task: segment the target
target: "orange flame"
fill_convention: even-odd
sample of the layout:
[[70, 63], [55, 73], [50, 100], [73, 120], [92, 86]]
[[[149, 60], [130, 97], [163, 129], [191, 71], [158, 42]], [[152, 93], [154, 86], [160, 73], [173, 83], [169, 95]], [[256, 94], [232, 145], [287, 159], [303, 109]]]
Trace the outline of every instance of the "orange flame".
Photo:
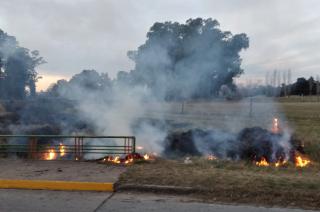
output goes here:
[[133, 158], [131, 158], [127, 160], [126, 159], [125, 164], [133, 163], [131, 162], [133, 162]]
[[282, 161], [278, 161], [274, 164], [276, 168], [277, 167], [283, 166], [288, 162], [286, 160]]
[[65, 146], [61, 143], [60, 142], [59, 149], [60, 155], [61, 157], [65, 155]]
[[45, 155], [45, 160], [52, 160], [56, 159], [56, 153], [54, 149], [52, 148], [50, 149], [49, 149], [47, 153]]
[[305, 167], [311, 163], [312, 162], [308, 159], [300, 155], [296, 155], [295, 158], [295, 163], [296, 167]]
[[149, 160], [150, 158], [151, 157], [147, 154], [146, 154], [142, 157], [146, 160]]
[[117, 156], [111, 161], [117, 164], [118, 164], [122, 161], [120, 161], [120, 158], [121, 157]]
[[217, 158], [213, 155], [208, 155], [208, 160], [216, 160]]
[[267, 158], [262, 157], [260, 161], [257, 161], [254, 163], [258, 166], [269, 166], [269, 164], [266, 159]]

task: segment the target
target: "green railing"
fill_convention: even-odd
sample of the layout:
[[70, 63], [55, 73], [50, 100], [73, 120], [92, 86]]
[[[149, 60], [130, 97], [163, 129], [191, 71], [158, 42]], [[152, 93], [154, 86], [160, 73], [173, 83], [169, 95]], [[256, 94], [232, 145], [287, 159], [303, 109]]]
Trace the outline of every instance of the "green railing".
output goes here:
[[86, 158], [84, 157], [95, 158], [100, 158], [109, 155], [126, 155], [135, 153], [136, 141], [135, 136], [86, 136], [56, 135], [0, 135], [0, 157], [6, 157], [14, 154], [20, 157], [34, 159], [56, 160], [65, 159], [81, 160]]

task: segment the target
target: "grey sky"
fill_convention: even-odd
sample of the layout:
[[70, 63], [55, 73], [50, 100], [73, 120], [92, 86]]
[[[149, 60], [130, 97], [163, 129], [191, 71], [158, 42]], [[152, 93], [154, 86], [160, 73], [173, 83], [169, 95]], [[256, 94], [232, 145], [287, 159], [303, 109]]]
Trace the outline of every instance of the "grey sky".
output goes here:
[[308, 77], [320, 74], [320, 1], [316, 0], [222, 0], [218, 1], [212, 0], [0, 0], [0, 28], [12, 35], [16, 36], [21, 45], [30, 49], [37, 49], [48, 62], [39, 68], [40, 74], [44, 76], [41, 87], [60, 77], [69, 77], [83, 69], [95, 69], [101, 72], [107, 72], [113, 78], [119, 70], [130, 70], [134, 65], [127, 57], [125, 52], [136, 48], [144, 42], [146, 33], [151, 25], [157, 21], [175, 21], [184, 22], [189, 18], [201, 17], [205, 18], [212, 17], [220, 22], [222, 30], [228, 30], [235, 34], [244, 32], [250, 37], [250, 48], [242, 53], [245, 72], [243, 79], [254, 78], [264, 78], [266, 72], [275, 69], [292, 69], [293, 77], [302, 76]]

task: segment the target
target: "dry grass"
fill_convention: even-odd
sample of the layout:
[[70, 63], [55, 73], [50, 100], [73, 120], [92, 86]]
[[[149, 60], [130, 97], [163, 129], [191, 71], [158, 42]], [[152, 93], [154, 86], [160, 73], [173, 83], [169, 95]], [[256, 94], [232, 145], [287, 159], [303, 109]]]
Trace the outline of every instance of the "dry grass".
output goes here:
[[184, 130], [197, 127], [204, 128], [215, 128], [234, 132], [238, 132], [245, 127], [259, 126], [267, 129], [271, 127], [272, 120], [274, 116], [283, 117], [283, 121], [292, 128], [295, 136], [304, 142], [306, 151], [310, 155], [312, 159], [320, 162], [320, 102], [316, 101], [318, 97], [304, 97], [304, 98], [293, 96], [289, 98], [279, 98], [275, 99], [267, 98], [254, 98], [253, 103], [253, 113], [250, 117], [250, 103], [249, 99], [237, 102], [223, 101], [199, 102], [185, 102], [183, 108], [185, 108], [181, 114], [182, 102], [159, 104], [151, 105], [152, 110], [148, 111], [148, 118], [164, 118], [168, 123], [172, 124], [171, 129]]
[[[165, 114], [157, 114], [155, 105], [149, 116], [155, 118], [159, 115], [167, 120], [177, 128], [186, 129], [196, 127], [225, 129], [231, 131], [238, 131], [245, 127], [255, 126], [259, 125], [266, 128], [270, 127], [273, 116], [278, 115], [285, 117], [285, 121], [293, 130], [295, 136], [304, 142], [306, 152], [314, 162], [311, 167], [300, 169], [293, 166], [279, 168], [265, 167], [259, 167], [243, 162], [210, 161], [193, 158], [194, 163], [189, 165], [184, 164], [180, 161], [160, 160], [153, 163], [136, 164], [128, 169], [120, 178], [120, 184], [130, 183], [135, 184], [147, 184], [192, 187], [199, 191], [193, 194], [207, 201], [246, 203], [262, 205], [273, 205], [320, 209], [320, 168], [318, 164], [320, 160], [320, 103], [306, 98], [301, 102], [301, 98], [295, 98], [287, 99], [281, 98], [276, 101], [256, 101], [253, 105], [254, 111], [253, 115], [249, 117], [249, 102], [197, 102], [185, 103], [183, 113], [181, 113], [181, 103], [170, 103], [160, 106], [166, 108]], [[232, 126], [227, 124], [231, 122]], [[241, 114], [236, 116], [233, 114]]]
[[211, 202], [212, 201], [224, 202], [251, 203], [261, 205], [269, 205], [286, 206], [306, 208], [320, 208], [320, 177], [319, 167], [316, 165], [303, 169], [299, 169], [294, 167], [270, 168], [256, 167], [251, 164], [247, 164], [243, 162], [209, 161], [202, 159], [193, 158], [194, 164], [184, 164], [180, 161], [161, 160], [151, 163], [147, 163], [137, 164], [129, 168], [125, 173], [120, 176], [119, 184], [141, 184], [165, 185], [197, 188], [197, 192], [193, 194], [205, 201]]
[[308, 153], [313, 160], [320, 162], [320, 102], [284, 102], [280, 103], [281, 111], [285, 114], [288, 121], [294, 132], [294, 135], [300, 139], [304, 142], [306, 152]]

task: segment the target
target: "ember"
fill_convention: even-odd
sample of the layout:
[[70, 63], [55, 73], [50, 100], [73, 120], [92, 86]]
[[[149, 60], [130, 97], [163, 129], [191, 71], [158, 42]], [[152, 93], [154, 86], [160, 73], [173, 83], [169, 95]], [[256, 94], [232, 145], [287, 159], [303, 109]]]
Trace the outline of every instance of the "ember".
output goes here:
[[155, 158], [148, 154], [141, 155], [138, 153], [134, 153], [136, 154], [129, 154], [123, 157], [118, 156], [112, 157], [114, 156], [108, 156], [104, 157], [101, 161], [106, 163], [119, 164], [131, 164], [135, 161], [143, 160], [145, 161], [154, 159]]

